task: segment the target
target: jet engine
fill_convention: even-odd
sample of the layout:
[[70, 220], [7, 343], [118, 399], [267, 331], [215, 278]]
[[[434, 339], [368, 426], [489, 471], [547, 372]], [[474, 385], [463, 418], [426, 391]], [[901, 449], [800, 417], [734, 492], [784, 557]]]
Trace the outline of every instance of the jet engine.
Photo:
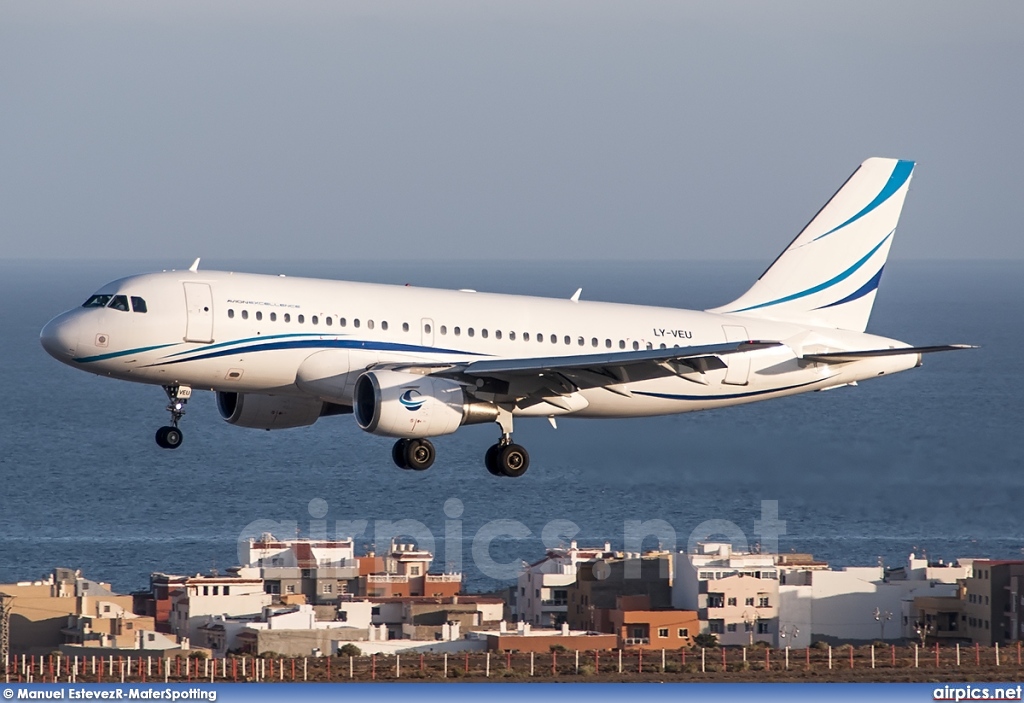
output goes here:
[[315, 399], [290, 396], [274, 396], [259, 394], [244, 394], [220, 391], [216, 393], [218, 410], [223, 419], [230, 424], [242, 427], [262, 429], [284, 429], [312, 425], [319, 417], [350, 412], [349, 408]]
[[376, 370], [363, 373], [356, 381], [354, 392], [354, 411], [358, 425], [363, 430], [377, 435], [405, 438], [425, 438], [453, 433], [462, 425], [497, 421], [497, 407], [487, 403], [472, 402], [461, 385], [453, 380], [389, 370]]

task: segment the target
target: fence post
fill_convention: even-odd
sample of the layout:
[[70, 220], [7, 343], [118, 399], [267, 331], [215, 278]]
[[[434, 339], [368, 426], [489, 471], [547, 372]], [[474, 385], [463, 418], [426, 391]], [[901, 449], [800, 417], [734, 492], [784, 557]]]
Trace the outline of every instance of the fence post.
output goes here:
[[935, 647], [935, 664], [936, 668], [940, 668], [940, 647], [939, 642], [936, 642]]
[[956, 642], [956, 666], [959, 668], [961, 665], [960, 644]]
[[789, 655], [790, 649], [788, 645], [785, 648], [785, 669], [788, 670], [789, 668]]
[[976, 642], [975, 643], [976, 665], [976, 666], [980, 666], [980, 643]]
[[851, 643], [849, 646], [849, 660], [850, 668], [853, 669], [854, 667], [854, 647]]
[[664, 647], [662, 650], [662, 658], [661, 671], [665, 673], [666, 665], [666, 653]]
[[871, 646], [871, 668], [874, 669], [875, 667], [875, 647], [873, 643]]
[[621, 674], [622, 672], [622, 649], [618, 649], [618, 673]]
[[832, 658], [832, 647], [830, 644], [828, 647], [828, 667], [830, 671], [833, 668], [832, 663], [833, 665]]
[[997, 641], [995, 644], [995, 663], [998, 668], [1000, 665], [1000, 655], [999, 644]]
[[765, 648], [765, 669], [766, 671], [770, 670], [770, 648]]
[[805, 666], [806, 670], [810, 670], [810, 660], [809, 647], [805, 647]]
[[896, 665], [896, 649], [895, 644], [891, 645], [891, 664], [894, 668]]
[[744, 664], [747, 663], [747, 647], [745, 646], [743, 647], [742, 648], [742, 660]]
[[350, 655], [349, 657], [350, 671], [350, 679], [354, 679], [354, 656]]
[[400, 655], [396, 652], [395, 659], [395, 679], [400, 678]]
[[642, 659], [643, 651], [642, 646], [638, 651], [638, 673], [642, 673]]
[[556, 650], [552, 649], [551, 651], [552, 657], [552, 677], [556, 676], [557, 654]]
[[303, 678], [304, 682], [308, 680], [308, 658], [304, 656], [303, 661]]
[[914, 664], [915, 668], [919, 668], [919, 648], [916, 642], [914, 645]]
[[701, 670], [703, 674], [706, 670], [706, 659], [705, 654], [706, 650], [703, 646], [701, 649]]
[[485, 678], [489, 678], [490, 666], [490, 651], [487, 650], [485, 660]]
[[578, 676], [579, 670], [579, 650], [575, 650], [575, 672]]
[[448, 655], [446, 651], [443, 660], [443, 678], [447, 678], [448, 664]]
[[534, 676], [535, 654], [536, 653], [532, 652], [530, 654], [530, 676], [532, 677]]

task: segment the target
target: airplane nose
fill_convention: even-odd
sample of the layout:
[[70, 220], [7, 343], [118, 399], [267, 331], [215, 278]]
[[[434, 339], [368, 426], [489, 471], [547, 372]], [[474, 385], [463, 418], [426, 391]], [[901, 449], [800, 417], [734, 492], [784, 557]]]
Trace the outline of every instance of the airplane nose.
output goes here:
[[78, 327], [73, 320], [69, 319], [69, 315], [65, 314], [53, 319], [42, 328], [40, 335], [40, 342], [46, 352], [59, 361], [66, 362], [74, 357], [78, 346]]

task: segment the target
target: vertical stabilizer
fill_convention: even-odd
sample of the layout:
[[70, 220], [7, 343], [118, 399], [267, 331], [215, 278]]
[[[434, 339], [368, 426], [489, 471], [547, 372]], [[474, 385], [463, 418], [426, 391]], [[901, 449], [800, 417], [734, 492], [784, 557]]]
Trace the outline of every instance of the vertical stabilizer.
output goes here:
[[915, 162], [883, 158], [872, 158], [865, 161], [746, 293], [732, 303], [710, 311], [793, 322], [809, 325], [859, 331], [865, 330], [912, 175]]

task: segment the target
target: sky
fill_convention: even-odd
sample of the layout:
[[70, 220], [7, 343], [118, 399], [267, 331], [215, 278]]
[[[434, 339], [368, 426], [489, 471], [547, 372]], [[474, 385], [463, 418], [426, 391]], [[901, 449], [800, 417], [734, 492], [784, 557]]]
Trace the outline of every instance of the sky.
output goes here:
[[311, 0], [20, 2], [0, 0], [0, 259], [155, 259], [185, 266], [193, 259], [476, 261], [772, 260], [861, 162], [874, 155], [917, 160], [918, 164], [891, 256], [895, 259], [1023, 259], [1021, 165], [1024, 154], [1024, 2], [859, 1], [855, 2], [736, 2], [552, 0], [316, 2]]

